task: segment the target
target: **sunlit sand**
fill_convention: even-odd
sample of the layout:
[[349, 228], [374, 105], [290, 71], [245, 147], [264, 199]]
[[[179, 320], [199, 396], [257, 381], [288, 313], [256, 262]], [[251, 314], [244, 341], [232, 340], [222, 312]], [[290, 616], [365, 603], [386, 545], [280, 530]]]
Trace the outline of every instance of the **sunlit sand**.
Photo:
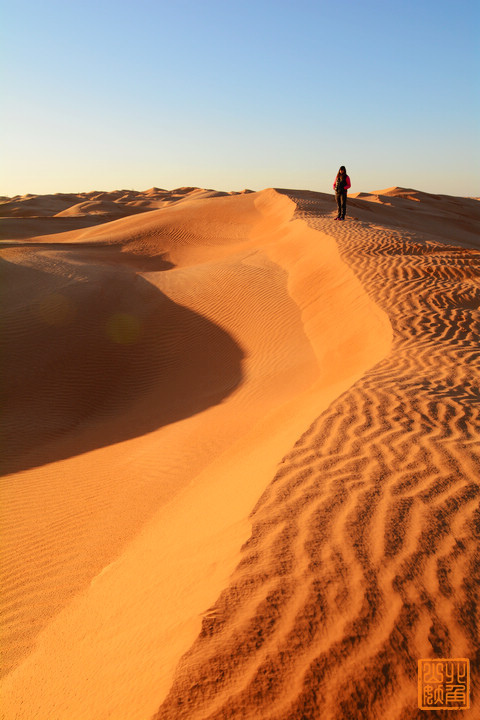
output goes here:
[[294, 718], [417, 718], [417, 659], [425, 657], [472, 657], [480, 650], [474, 619], [475, 519], [478, 514], [479, 334], [479, 201], [395, 188], [349, 196], [346, 223], [336, 223], [333, 196], [315, 192], [271, 189], [230, 194], [193, 188], [19, 197], [0, 201], [2, 301], [2, 643], [1, 690], [6, 720], [118, 720], [236, 718], [287, 720]]

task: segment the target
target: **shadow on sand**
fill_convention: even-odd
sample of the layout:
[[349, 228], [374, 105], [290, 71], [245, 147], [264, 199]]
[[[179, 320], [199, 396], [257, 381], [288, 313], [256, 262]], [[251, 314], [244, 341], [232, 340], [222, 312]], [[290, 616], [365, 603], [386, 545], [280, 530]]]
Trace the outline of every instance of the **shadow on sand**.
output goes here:
[[[113, 214], [108, 212], [68, 217], [46, 216], [0, 216], [0, 241], [20, 240], [74, 231], [104, 224], [114, 220], [151, 211], [157, 209], [148, 204], [144, 207], [123, 206], [118, 203], [118, 208]], [[34, 240], [28, 244], [34, 244]]]
[[1, 425], [3, 453], [2, 473], [12, 473], [69, 457], [144, 434], [202, 411], [226, 398], [242, 381], [242, 350], [226, 332], [212, 322], [171, 300], [155, 286], [133, 270], [163, 272], [173, 267], [160, 257], [150, 258], [121, 252], [118, 247], [61, 246], [54, 263], [45, 263], [45, 248], [28, 251], [28, 265], [0, 260], [1, 281], [3, 286], [1, 355], [3, 380]]

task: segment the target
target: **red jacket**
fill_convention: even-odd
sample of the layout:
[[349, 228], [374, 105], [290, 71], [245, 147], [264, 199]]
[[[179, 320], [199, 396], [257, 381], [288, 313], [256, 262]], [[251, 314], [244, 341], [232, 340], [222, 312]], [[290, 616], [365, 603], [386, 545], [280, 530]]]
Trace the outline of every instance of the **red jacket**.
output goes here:
[[[348, 175], [346, 175], [346, 184], [344, 188], [345, 193], [351, 186], [351, 184], [350, 179]], [[333, 189], [335, 190], [336, 183], [338, 175], [338, 173], [333, 184]]]

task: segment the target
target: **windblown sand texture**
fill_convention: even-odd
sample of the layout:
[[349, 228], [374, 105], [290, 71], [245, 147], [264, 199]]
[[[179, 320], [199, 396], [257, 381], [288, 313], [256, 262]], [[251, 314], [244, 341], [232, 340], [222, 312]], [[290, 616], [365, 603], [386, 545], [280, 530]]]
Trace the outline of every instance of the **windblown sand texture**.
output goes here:
[[140, 193], [129, 191], [7, 198], [0, 202], [2, 289], [3, 449], [2, 512], [2, 718], [32, 720], [295, 719], [417, 718], [417, 658], [469, 657], [472, 664], [472, 709], [454, 717], [474, 717], [478, 711], [479, 455], [479, 201], [396, 189], [352, 195], [346, 223], [333, 222], [334, 198], [320, 193], [280, 190], [226, 194], [190, 188], [167, 191], [156, 188]]

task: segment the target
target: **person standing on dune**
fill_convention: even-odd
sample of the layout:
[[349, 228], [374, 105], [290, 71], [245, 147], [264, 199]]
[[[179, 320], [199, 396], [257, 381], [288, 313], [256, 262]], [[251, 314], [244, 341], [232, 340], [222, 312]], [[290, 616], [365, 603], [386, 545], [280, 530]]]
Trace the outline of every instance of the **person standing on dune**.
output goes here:
[[347, 191], [351, 186], [350, 178], [347, 174], [345, 166], [341, 166], [334, 181], [333, 187], [335, 191], [338, 213], [336, 220], [345, 220], [347, 200]]

